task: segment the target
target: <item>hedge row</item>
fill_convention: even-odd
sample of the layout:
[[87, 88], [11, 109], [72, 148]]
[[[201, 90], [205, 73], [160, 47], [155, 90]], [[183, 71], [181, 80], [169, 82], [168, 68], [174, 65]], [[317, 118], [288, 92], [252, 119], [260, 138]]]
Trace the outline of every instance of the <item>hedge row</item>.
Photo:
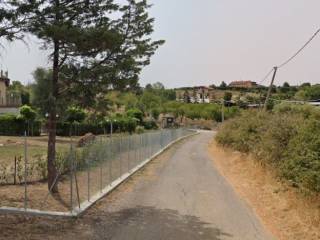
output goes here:
[[217, 134], [216, 141], [222, 145], [227, 146], [239, 151], [253, 154], [255, 158], [266, 164], [273, 166], [280, 176], [288, 180], [295, 186], [307, 191], [320, 193], [320, 109], [309, 106], [302, 106], [283, 104], [275, 107], [274, 112], [264, 113], [266, 112], [249, 111], [242, 113], [242, 115], [225, 123]]
[[35, 136], [39, 136], [41, 131], [41, 122], [39, 121], [34, 121], [32, 122], [28, 125], [26, 121], [24, 119], [20, 118], [15, 115], [11, 115], [7, 114], [8, 115], [0, 115], [0, 135], [13, 136], [20, 136], [24, 135], [25, 130], [26, 131], [31, 135]]
[[[110, 133], [111, 129], [111, 124], [110, 122], [98, 123], [73, 123], [73, 124], [65, 122], [58, 122], [57, 125], [57, 135], [60, 136], [68, 136], [71, 134], [77, 136], [81, 136], [89, 132], [95, 134], [95, 135], [107, 133], [107, 134]], [[116, 118], [118, 119], [113, 119], [113, 125], [112, 123], [113, 132], [130, 132], [130, 133], [134, 132], [137, 126], [137, 122], [135, 119], [131, 118]]]

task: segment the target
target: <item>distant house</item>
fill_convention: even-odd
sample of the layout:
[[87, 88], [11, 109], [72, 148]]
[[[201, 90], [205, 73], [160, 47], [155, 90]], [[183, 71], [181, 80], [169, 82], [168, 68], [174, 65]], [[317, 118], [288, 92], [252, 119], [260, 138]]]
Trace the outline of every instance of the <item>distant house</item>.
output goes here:
[[190, 88], [183, 91], [180, 90], [176, 92], [177, 97], [177, 101], [189, 103], [210, 103], [212, 100], [214, 95], [212, 89], [205, 86], [195, 86], [197, 87]]
[[248, 81], [234, 81], [230, 83], [229, 86], [231, 88], [245, 88], [249, 89], [258, 87], [258, 84], [256, 82]]
[[0, 114], [4, 114], [9, 113], [16, 114], [18, 113], [18, 109], [21, 105], [21, 96], [18, 94], [8, 91], [8, 88], [10, 84], [10, 80], [8, 76], [8, 72], [4, 73], [1, 69], [0, 76]]

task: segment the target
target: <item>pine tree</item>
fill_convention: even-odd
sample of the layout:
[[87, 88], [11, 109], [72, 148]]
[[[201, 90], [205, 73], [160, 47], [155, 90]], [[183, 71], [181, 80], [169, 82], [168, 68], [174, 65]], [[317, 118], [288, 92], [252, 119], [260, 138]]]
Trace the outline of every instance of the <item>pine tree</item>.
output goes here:
[[151, 57], [162, 41], [153, 42], [148, 36], [153, 32], [153, 19], [149, 17], [147, 10], [150, 6], [144, 1], [129, 0], [123, 5], [117, 4], [112, 0], [44, 0], [40, 1], [20, 0], [6, 0], [3, 4], [9, 12], [14, 12], [14, 17], [8, 15], [6, 19], [12, 24], [17, 31], [34, 35], [43, 42], [43, 48], [51, 52], [50, 57], [52, 61], [52, 79], [48, 83], [51, 90], [48, 103], [48, 130], [49, 134], [48, 147], [48, 188], [54, 192], [59, 191], [55, 183], [57, 172], [55, 165], [56, 149], [56, 139], [57, 105], [60, 99], [69, 94], [74, 95], [89, 88], [91, 90], [83, 96], [90, 98], [95, 96], [98, 92], [105, 91], [111, 88], [122, 88], [136, 85], [141, 68], [148, 64]]

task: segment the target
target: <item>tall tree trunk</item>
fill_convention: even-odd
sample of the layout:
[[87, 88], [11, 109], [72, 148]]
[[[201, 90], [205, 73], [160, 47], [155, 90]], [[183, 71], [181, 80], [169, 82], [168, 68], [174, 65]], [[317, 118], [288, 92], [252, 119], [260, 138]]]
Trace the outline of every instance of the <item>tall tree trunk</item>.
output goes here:
[[49, 102], [49, 114], [48, 125], [49, 129], [48, 150], [48, 189], [54, 192], [58, 192], [58, 187], [56, 182], [57, 174], [57, 170], [55, 165], [56, 151], [56, 128], [57, 116], [56, 118], [57, 113], [56, 106], [58, 94], [58, 90], [59, 68], [59, 53], [60, 49], [58, 40], [55, 40], [54, 43], [53, 65], [52, 88], [52, 94], [51, 98]]

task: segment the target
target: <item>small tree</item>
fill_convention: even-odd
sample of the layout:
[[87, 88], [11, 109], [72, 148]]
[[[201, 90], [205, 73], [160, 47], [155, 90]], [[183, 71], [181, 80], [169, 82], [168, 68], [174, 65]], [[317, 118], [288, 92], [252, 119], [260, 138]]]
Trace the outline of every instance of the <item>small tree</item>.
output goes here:
[[[153, 41], [148, 37], [153, 31], [153, 18], [149, 17], [147, 10], [150, 6], [146, 0], [139, 1], [127, 0], [122, 4], [116, 3], [112, 0], [73, 0], [44, 0], [40, 1], [20, 0], [3, 0], [0, 10], [0, 36], [5, 33], [9, 39], [17, 33], [21, 32], [33, 35], [43, 41], [43, 47], [49, 52], [52, 63], [52, 78], [47, 82], [50, 89], [48, 100], [48, 126], [49, 130], [48, 147], [48, 188], [54, 192], [58, 191], [56, 184], [57, 171], [55, 163], [56, 153], [56, 121], [58, 103], [61, 98], [76, 98], [81, 97], [83, 103], [88, 101], [99, 92], [108, 91], [111, 85], [116, 89], [136, 86], [139, 74], [144, 66], [150, 63], [150, 58], [163, 41]], [[10, 30], [5, 26], [11, 26]]]
[[220, 85], [221, 90], [222, 89], [226, 89], [227, 87], [227, 85], [223, 80]]
[[129, 109], [126, 113], [127, 116], [131, 118], [137, 119], [139, 121], [138, 124], [142, 124], [143, 123], [143, 119], [144, 115], [142, 111], [138, 109]]
[[66, 110], [67, 118], [66, 120], [70, 123], [80, 123], [84, 121], [86, 117], [86, 114], [84, 110], [78, 107], [74, 106], [70, 107]]
[[33, 124], [37, 116], [37, 115], [36, 111], [31, 108], [30, 106], [25, 105], [20, 108], [20, 116], [26, 121], [27, 125], [27, 132], [29, 136], [30, 134], [30, 124], [31, 126], [31, 134], [33, 137]]

